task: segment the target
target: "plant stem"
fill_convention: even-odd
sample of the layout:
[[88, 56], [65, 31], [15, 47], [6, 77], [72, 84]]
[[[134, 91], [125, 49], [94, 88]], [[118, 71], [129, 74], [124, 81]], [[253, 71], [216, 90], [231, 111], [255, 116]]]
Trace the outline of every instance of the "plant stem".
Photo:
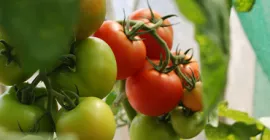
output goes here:
[[46, 73], [45, 72], [41, 72], [40, 76], [41, 74], [43, 77], [43, 81], [46, 87], [48, 95], [48, 99], [47, 110], [51, 119], [53, 123], [55, 123], [52, 117], [52, 109], [54, 96], [53, 95], [53, 89], [51, 85], [51, 83], [47, 76], [46, 77]]
[[164, 62], [160, 68], [159, 71], [162, 72], [163, 72], [169, 63], [170, 59], [170, 54], [171, 54], [166, 42], [165, 42], [157, 33], [155, 29], [152, 33], [153, 37], [157, 40], [162, 47], [166, 54], [165, 58], [166, 57]]
[[[126, 112], [130, 122], [132, 122], [133, 118], [137, 115], [137, 113], [131, 106], [127, 98], [125, 98], [122, 102], [122, 104]], [[126, 82], [127, 81], [123, 80], [121, 81], [120, 82], [120, 93], [125, 94], [126, 94], [125, 91], [125, 86]]]
[[130, 122], [132, 122], [132, 120], [136, 117], [137, 113], [131, 106], [127, 98], [123, 100], [122, 103], [123, 106], [126, 112]]

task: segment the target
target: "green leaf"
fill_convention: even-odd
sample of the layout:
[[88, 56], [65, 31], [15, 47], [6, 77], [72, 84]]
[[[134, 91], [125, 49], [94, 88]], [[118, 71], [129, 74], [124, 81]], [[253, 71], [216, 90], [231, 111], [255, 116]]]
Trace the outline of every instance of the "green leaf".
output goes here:
[[0, 13], [1, 17], [0, 22], [1, 29], [3, 29], [6, 34], [11, 42], [11, 45], [16, 48], [17, 52], [16, 52], [20, 60], [21, 66], [30, 72], [34, 69], [41, 69], [51, 67], [61, 55], [68, 53], [70, 46], [71, 39], [73, 38], [73, 30], [76, 23], [77, 23], [79, 10], [79, 0], [36, 0], [32, 1], [26, 0], [0, 0]]
[[256, 126], [256, 125], [253, 124], [251, 125], [240, 122], [237, 122], [232, 125], [227, 124], [220, 122], [219, 121], [219, 125], [216, 127], [213, 126], [209, 124], [205, 127], [205, 133], [208, 140], [247, 140], [255, 136], [256, 136], [262, 132], [262, 130], [258, 130]]
[[231, 134], [230, 130], [230, 126], [226, 124], [222, 123], [219, 123], [218, 127], [214, 127], [211, 125], [210, 124], [206, 125], [205, 129], [205, 133], [207, 138], [207, 140], [229, 140], [227, 139], [230, 134]]
[[270, 140], [270, 130], [269, 129], [265, 129], [263, 132], [261, 140]]
[[[207, 116], [210, 112], [214, 110], [221, 98], [223, 98], [224, 93], [227, 81], [227, 77], [228, 65], [230, 56], [229, 51], [230, 53], [229, 46], [230, 42], [229, 37], [229, 8], [223, 5], [228, 5], [228, 0], [203, 0], [205, 1], [194, 0], [193, 2], [200, 6], [200, 10], [198, 10], [203, 12], [201, 19], [206, 18], [206, 22], [203, 24], [195, 24], [198, 22], [194, 22], [196, 31], [195, 37], [200, 46], [201, 68], [201, 75], [203, 83], [203, 99], [204, 111]], [[185, 1], [181, 1], [178, 5], [180, 11], [186, 11], [183, 13], [187, 19], [193, 19], [192, 15], [193, 16], [197, 13], [190, 9], [190, 10], [182, 7], [187, 3], [191, 4], [191, 2]], [[190, 14], [184, 14], [188, 12]]]
[[[200, 9], [200, 5], [195, 1], [197, 0], [176, 0], [176, 2], [178, 6], [181, 13], [186, 16], [186, 18], [193, 22], [193, 23], [198, 24], [204, 24], [206, 22], [206, 18], [204, 14], [203, 15], [203, 11]], [[194, 11], [192, 12], [189, 11]]]
[[258, 129], [256, 124], [248, 124], [241, 122], [238, 122], [234, 123], [231, 127], [231, 128], [234, 134], [238, 136], [241, 140], [250, 139], [248, 138], [252, 137], [256, 136], [262, 132], [263, 131]]
[[248, 12], [252, 10], [254, 3], [255, 5], [255, 0], [235, 0], [234, 2], [234, 6], [237, 11], [240, 12]]
[[234, 120], [239, 122], [243, 122], [250, 125], [252, 124], [256, 124], [256, 125], [259, 130], [263, 130], [264, 126], [263, 124], [254, 118], [250, 117], [246, 112], [242, 112], [237, 110], [229, 109], [228, 107], [228, 103], [226, 102], [221, 102], [218, 107], [219, 116], [224, 117], [226, 117]]

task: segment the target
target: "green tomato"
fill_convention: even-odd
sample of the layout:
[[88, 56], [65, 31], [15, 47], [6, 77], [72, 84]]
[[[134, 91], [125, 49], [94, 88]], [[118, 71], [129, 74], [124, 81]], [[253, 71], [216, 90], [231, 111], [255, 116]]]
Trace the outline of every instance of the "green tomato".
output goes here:
[[45, 110], [38, 107], [34, 105], [26, 105], [19, 102], [16, 97], [16, 92], [14, 87], [12, 87], [3, 94], [0, 97], [0, 126], [8, 132], [21, 132], [20, 127], [19, 129], [18, 123], [19, 123], [23, 131], [28, 132], [30, 128], [33, 128], [34, 124], [41, 118], [39, 122], [39, 133], [47, 133], [51, 134], [52, 131], [53, 133], [53, 127], [50, 120], [49, 116], [45, 115], [44, 117], [45, 111]]
[[[37, 98], [35, 100], [34, 105], [36, 105], [45, 110], [47, 110], [48, 100], [47, 92], [46, 88], [40, 87], [42, 88], [35, 88], [34, 91], [35, 95]], [[52, 109], [52, 116], [54, 120], [56, 119], [56, 115], [58, 111], [58, 105], [56, 100], [53, 100]]]
[[43, 138], [44, 137], [33, 135], [29, 135], [25, 136], [19, 140], [47, 140]]
[[81, 97], [87, 97], [92, 96], [100, 98], [104, 98], [107, 94], [108, 95], [113, 87], [116, 80], [117, 70], [116, 61], [113, 53], [110, 47], [102, 40], [94, 37], [91, 37], [84, 40], [80, 41], [76, 43], [75, 51], [76, 59], [76, 72], [70, 72], [62, 71], [54, 73], [50, 76], [53, 87], [57, 89], [68, 90], [76, 92], [75, 84], [77, 86]]
[[179, 136], [175, 133], [172, 127], [169, 123], [159, 121], [156, 117], [153, 117], [141, 115], [137, 115], [133, 120], [131, 124], [130, 131], [130, 140], [179, 140]]
[[78, 136], [79, 140], [112, 140], [114, 136], [116, 129], [116, 123], [114, 117], [114, 116], [109, 106], [102, 100], [98, 98], [94, 97], [87, 97], [80, 99], [80, 103], [73, 109], [69, 111], [62, 108], [60, 110], [58, 113], [57, 117], [56, 126], [56, 133], [60, 135], [70, 134], [74, 134]]
[[[12, 61], [8, 64], [7, 65], [8, 60], [6, 56], [5, 56], [0, 53], [0, 83], [4, 84], [5, 85], [9, 86], [21, 83], [25, 81], [31, 77], [34, 73], [34, 71], [30, 72], [27, 72], [19, 66], [19, 63], [17, 58], [15, 53], [15, 56], [14, 54], [16, 51], [14, 47], [14, 50], [13, 49], [12, 54], [14, 58], [12, 58], [16, 60], [16, 62]], [[5, 37], [4, 38], [3, 32], [0, 31], [0, 40], [4, 40], [8, 43], [9, 43]], [[5, 48], [3, 44], [1, 42], [0, 44], [0, 52], [5, 50]]]
[[186, 116], [183, 112], [181, 108], [177, 108], [171, 112], [171, 122], [173, 127], [175, 131], [181, 138], [188, 139], [192, 138], [198, 135], [204, 128], [206, 121], [201, 119], [203, 114], [202, 112], [197, 112], [195, 113], [191, 116]]

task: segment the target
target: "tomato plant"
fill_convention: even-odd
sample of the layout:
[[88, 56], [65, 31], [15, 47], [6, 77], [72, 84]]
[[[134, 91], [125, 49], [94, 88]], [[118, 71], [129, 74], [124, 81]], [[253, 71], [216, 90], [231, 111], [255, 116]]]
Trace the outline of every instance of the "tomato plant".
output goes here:
[[79, 21], [77, 24], [76, 31], [76, 39], [79, 40], [83, 40], [87, 38], [97, 30], [105, 19], [106, 11], [106, 0], [79, 0], [80, 4], [80, 8]]
[[80, 140], [100, 140], [98, 139], [107, 140], [112, 140], [116, 129], [116, 125], [113, 114], [110, 108], [105, 102], [98, 98], [94, 97], [85, 97], [81, 99], [81, 101], [77, 107], [72, 110], [69, 111], [61, 108], [57, 116], [56, 126], [56, 130], [57, 134], [70, 134], [68, 133], [74, 134], [78, 136]]
[[7, 91], [0, 96], [0, 126], [2, 127], [9, 132], [21, 132], [20, 128], [20, 126], [23, 131], [27, 132], [32, 128], [33, 128], [35, 123], [39, 123], [39, 132], [42, 133], [49, 133], [53, 132], [53, 126], [48, 115], [45, 115], [46, 111], [34, 105], [26, 105], [19, 102], [16, 97], [16, 92], [14, 87], [13, 87]]
[[[145, 34], [140, 35], [140, 37], [145, 40], [143, 41], [146, 47], [147, 52], [147, 56], [151, 59], [159, 59], [161, 54], [162, 54], [163, 58], [165, 58], [165, 52], [164, 50], [158, 41], [149, 33]], [[140, 9], [135, 11], [129, 15], [129, 18], [133, 20], [140, 20], [146, 23], [147, 25], [151, 26], [155, 25], [153, 24], [159, 21], [158, 20], [162, 18], [160, 14], [157, 12], [153, 10], [153, 13], [154, 17], [151, 16], [151, 11], [147, 8], [143, 9]], [[173, 30], [172, 26], [167, 26], [165, 27], [158, 27], [156, 30], [157, 34], [165, 41], [169, 49], [173, 48], [172, 47], [173, 41]], [[165, 19], [162, 24], [165, 25], [171, 25], [170, 21], [167, 19]]]
[[205, 125], [205, 121], [203, 120], [202, 119], [202, 112], [197, 112], [191, 115], [192, 116], [185, 115], [185, 114], [182, 109], [178, 108], [175, 108], [171, 113], [171, 121], [173, 128], [175, 131], [181, 138], [188, 139], [192, 138], [196, 136], [203, 130]]
[[[203, 81], [201, 80], [198, 62], [193, 58], [189, 61], [190, 56], [180, 51], [179, 57], [171, 51], [175, 32], [168, 18], [176, 15], [166, 15], [162, 17], [161, 14], [151, 9], [148, 1], [148, 9], [138, 9], [122, 21], [104, 20], [106, 13], [106, 0], [71, 0], [67, 1], [59, 0], [34, 1], [32, 2], [22, 1], [16, 5], [16, 0], [0, 1], [1, 18], [0, 23], [1, 30], [0, 59], [0, 83], [7, 85], [16, 85], [0, 96], [0, 130], [0, 139], [6, 139], [1, 135], [4, 133], [17, 132], [25, 139], [42, 139], [42, 132], [51, 134], [56, 131], [58, 140], [62, 140], [77, 138], [81, 140], [97, 139], [112, 140], [115, 134], [116, 128], [130, 124], [130, 140], [178, 140], [182, 138], [193, 138], [204, 129], [209, 140], [224, 139], [249, 139], [258, 135], [264, 140], [270, 135], [270, 130], [258, 121], [249, 117], [245, 113], [230, 109], [224, 104], [218, 105], [218, 111], [216, 112], [217, 105], [224, 93], [230, 55], [229, 18], [232, 2], [227, 0], [211, 1], [213, 0], [195, 1], [176, 0], [181, 14], [194, 23], [195, 31], [195, 38], [200, 47], [200, 51]], [[236, 1], [234, 3], [238, 9], [250, 10], [255, 1]], [[217, 121], [218, 116], [231, 118], [238, 121], [231, 125]], [[33, 75], [35, 70], [39, 71], [38, 75], [28, 84], [22, 88], [17, 88]], [[46, 88], [36, 88], [42, 81]], [[113, 91], [106, 99], [107, 104], [101, 99]], [[7, 31], [8, 39], [3, 31]], [[27, 132], [26, 137], [21, 131]], [[57, 102], [61, 107], [59, 112]], [[217, 127], [212, 125], [218, 122]]]
[[[25, 81], [32, 76], [34, 72], [26, 72], [21, 66], [20, 68], [19, 62], [16, 56], [16, 50], [11, 48], [11, 46], [6, 46], [6, 48], [4, 43], [0, 43], [0, 83], [6, 85], [10, 86], [16, 84], [20, 83]], [[7, 43], [10, 43], [7, 39], [2, 30], [0, 30], [0, 40], [5, 41], [6, 45], [11, 45]], [[12, 50], [7, 50], [10, 49]], [[8, 47], [10, 48], [7, 48]]]
[[[190, 79], [193, 78], [193, 74], [196, 81], [200, 81], [200, 70], [199, 65], [196, 59], [192, 56], [192, 57], [191, 59], [191, 55], [186, 54], [185, 55], [183, 51], [182, 51], [175, 53], [177, 52], [172, 51], [171, 53], [172, 53], [174, 57], [178, 57], [182, 56], [185, 58], [182, 60], [186, 62], [184, 63], [179, 65], [179, 67], [181, 71], [186, 77]], [[187, 81], [183, 78], [181, 76], [181, 80], [182, 82], [184, 87], [189, 85], [188, 84]]]
[[78, 88], [80, 96], [84, 97], [93, 96], [97, 97], [102, 98], [109, 94], [114, 84], [116, 79], [117, 69], [115, 58], [113, 53], [111, 49], [105, 42], [98, 38], [94, 37], [90, 37], [90, 38], [77, 42], [75, 46], [75, 51], [76, 61], [75, 72], [63, 70], [59, 72], [59, 71], [54, 73], [50, 76], [53, 87], [57, 89], [69, 90], [76, 92], [76, 85]]
[[185, 90], [182, 100], [183, 105], [188, 108], [192, 110], [193, 111], [202, 111], [203, 107], [202, 96], [202, 82], [196, 82], [195, 86], [191, 91]]
[[[141, 68], [142, 68], [146, 57], [146, 51], [145, 46], [143, 42], [139, 40], [135, 41], [130, 40], [124, 32], [124, 30], [123, 26], [115, 21], [106, 20], [102, 25], [94, 34], [94, 36], [100, 38], [106, 42], [112, 49], [114, 53], [116, 59], [117, 65], [117, 79], [120, 80], [126, 79], [128, 77], [132, 75], [136, 72]], [[136, 39], [140, 39], [139, 37], [135, 37]]]
[[169, 123], [163, 122], [158, 120], [157, 118], [148, 116], [141, 115], [137, 115], [133, 120], [131, 124], [129, 132], [130, 134], [130, 140], [179, 140], [179, 136], [175, 133], [172, 127]]
[[139, 72], [132, 76], [127, 79], [126, 84], [126, 91], [127, 97], [130, 103], [135, 110], [143, 114], [151, 116], [158, 116], [169, 112], [179, 103], [181, 98], [182, 98], [183, 90], [181, 82], [178, 76], [173, 71], [166, 74], [165, 73], [161, 73], [157, 71], [152, 67], [148, 61], [145, 61], [145, 67]]
[[[35, 97], [35, 102], [33, 104], [45, 110], [49, 109], [47, 108], [48, 106], [48, 100], [47, 93], [48, 95], [46, 88], [40, 87], [42, 88], [35, 88], [34, 90], [36, 98]], [[58, 106], [56, 100], [53, 100], [52, 107], [52, 113], [51, 111], [53, 119], [55, 120], [57, 112], [58, 112]]]

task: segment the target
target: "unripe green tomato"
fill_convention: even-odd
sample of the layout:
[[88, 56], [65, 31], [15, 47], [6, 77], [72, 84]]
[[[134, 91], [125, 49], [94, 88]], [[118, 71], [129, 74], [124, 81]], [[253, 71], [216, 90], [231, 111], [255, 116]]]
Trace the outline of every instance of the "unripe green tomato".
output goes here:
[[130, 131], [130, 140], [179, 140], [179, 136], [175, 133], [172, 127], [169, 123], [163, 122], [158, 120], [157, 117], [153, 117], [141, 115], [137, 115], [133, 120], [131, 124]]
[[181, 138], [188, 139], [192, 138], [198, 135], [204, 128], [206, 121], [201, 119], [203, 114], [202, 112], [197, 112], [192, 115], [193, 116], [186, 116], [181, 108], [177, 108], [171, 112], [171, 121], [173, 128], [175, 131]]

